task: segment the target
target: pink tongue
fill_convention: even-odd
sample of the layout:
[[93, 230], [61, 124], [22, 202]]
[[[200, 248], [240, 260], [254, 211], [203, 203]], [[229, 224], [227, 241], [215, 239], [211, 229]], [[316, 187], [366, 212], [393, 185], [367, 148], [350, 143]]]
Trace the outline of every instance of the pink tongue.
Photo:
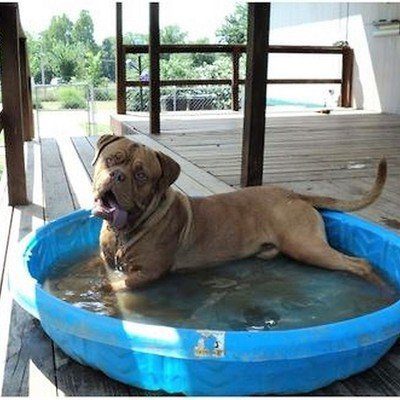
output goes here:
[[113, 218], [112, 224], [117, 228], [120, 229], [124, 227], [126, 225], [128, 217], [128, 213], [124, 210], [119, 207], [117, 203], [111, 202], [110, 202], [113, 208], [112, 218]]

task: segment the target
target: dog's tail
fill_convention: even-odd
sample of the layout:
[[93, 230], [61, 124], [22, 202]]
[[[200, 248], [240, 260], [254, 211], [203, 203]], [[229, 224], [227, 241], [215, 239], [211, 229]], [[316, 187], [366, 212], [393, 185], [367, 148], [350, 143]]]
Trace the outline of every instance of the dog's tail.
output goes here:
[[379, 163], [376, 178], [373, 186], [362, 198], [355, 200], [342, 200], [329, 197], [308, 195], [299, 194], [300, 198], [310, 203], [314, 207], [320, 209], [327, 209], [345, 211], [355, 211], [366, 207], [376, 201], [381, 194], [386, 181], [387, 173], [387, 163], [385, 158], [382, 158]]

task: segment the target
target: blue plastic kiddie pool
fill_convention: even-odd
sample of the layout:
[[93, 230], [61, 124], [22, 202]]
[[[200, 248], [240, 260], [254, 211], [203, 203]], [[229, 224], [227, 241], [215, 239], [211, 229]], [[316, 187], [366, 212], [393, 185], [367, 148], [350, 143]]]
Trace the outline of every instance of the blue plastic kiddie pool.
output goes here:
[[[20, 262], [11, 269], [10, 287], [16, 301], [26, 310], [41, 321], [44, 330], [69, 356], [81, 363], [99, 369], [112, 378], [127, 384], [151, 390], [164, 390], [171, 393], [184, 393], [190, 395], [223, 395], [288, 394], [308, 392], [367, 369], [376, 363], [394, 344], [400, 333], [400, 301], [370, 314], [340, 322], [301, 329], [268, 331], [222, 331], [183, 329], [130, 322], [89, 312], [58, 299], [44, 290], [41, 285], [52, 266], [65, 259], [71, 254], [79, 255], [97, 247], [101, 221], [90, 216], [90, 210], [80, 210], [57, 220], [29, 235], [21, 244]], [[367, 259], [381, 271], [385, 277], [398, 287], [400, 280], [400, 238], [392, 232], [353, 216], [337, 212], [323, 212], [330, 244], [335, 248]]]

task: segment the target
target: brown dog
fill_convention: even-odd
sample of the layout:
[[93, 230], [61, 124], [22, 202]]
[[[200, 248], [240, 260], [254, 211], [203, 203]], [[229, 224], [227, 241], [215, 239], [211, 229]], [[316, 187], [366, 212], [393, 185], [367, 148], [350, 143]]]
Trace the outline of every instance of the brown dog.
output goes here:
[[375, 282], [379, 282], [369, 263], [363, 259], [347, 256], [331, 248], [327, 242], [322, 218], [316, 209], [320, 208], [353, 211], [367, 206], [376, 200], [382, 191], [386, 179], [387, 167], [384, 158], [380, 161], [376, 180], [372, 189], [359, 200], [345, 201], [327, 197], [302, 195], [282, 188], [271, 186], [252, 187], [229, 193], [199, 198], [188, 197], [170, 187], [180, 173], [180, 166], [170, 157], [123, 137], [105, 135], [98, 140], [95, 158], [94, 191], [95, 203], [94, 214], [105, 219], [100, 236], [101, 254], [104, 261], [111, 267], [124, 271], [126, 278], [112, 285], [114, 290], [139, 287], [157, 279], [169, 271], [191, 270], [253, 255], [268, 259], [281, 252], [297, 260], [327, 269], [347, 271]]

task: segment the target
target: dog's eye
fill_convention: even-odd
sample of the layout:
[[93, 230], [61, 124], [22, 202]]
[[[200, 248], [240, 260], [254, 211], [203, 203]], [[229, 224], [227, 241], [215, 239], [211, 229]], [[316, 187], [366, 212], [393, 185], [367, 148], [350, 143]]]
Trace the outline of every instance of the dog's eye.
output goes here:
[[107, 167], [112, 167], [114, 165], [114, 161], [112, 157], [107, 157], [106, 159], [106, 163]]
[[137, 171], [134, 175], [135, 179], [140, 182], [145, 182], [147, 179], [147, 174], [146, 176], [145, 172], [141, 171]]

